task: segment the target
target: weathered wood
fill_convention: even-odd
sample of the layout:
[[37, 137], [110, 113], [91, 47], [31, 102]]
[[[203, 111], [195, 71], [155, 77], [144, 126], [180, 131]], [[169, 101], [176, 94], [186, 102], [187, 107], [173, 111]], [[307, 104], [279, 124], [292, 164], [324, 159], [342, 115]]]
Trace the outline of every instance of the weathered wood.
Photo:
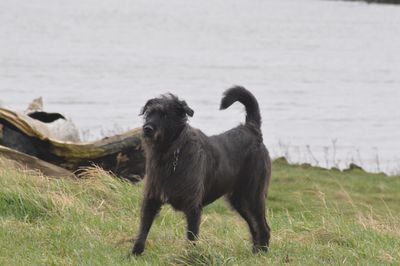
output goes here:
[[67, 177], [71, 177], [75, 178], [76, 176], [71, 172], [65, 169], [52, 164], [48, 163], [37, 158], [11, 149], [0, 145], [0, 155], [5, 158], [18, 162], [19, 166], [24, 169], [34, 170], [38, 170], [45, 175], [55, 177], [60, 177], [64, 178]]
[[0, 144], [23, 153], [36, 157], [42, 160], [74, 172], [79, 171], [82, 167], [86, 167], [95, 164], [116, 175], [130, 180], [135, 182], [141, 179], [144, 174], [144, 166], [145, 162], [143, 152], [141, 145], [141, 129], [135, 129], [122, 134], [104, 138], [98, 141], [82, 143], [77, 143], [57, 140], [50, 137], [42, 122], [36, 120], [26, 115], [17, 113], [0, 107]]

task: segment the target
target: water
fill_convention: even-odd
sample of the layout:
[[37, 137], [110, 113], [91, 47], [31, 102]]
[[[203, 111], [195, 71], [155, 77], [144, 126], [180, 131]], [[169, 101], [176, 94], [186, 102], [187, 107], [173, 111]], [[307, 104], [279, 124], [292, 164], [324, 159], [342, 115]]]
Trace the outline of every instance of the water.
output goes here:
[[371, 171], [385, 171], [391, 173], [400, 170], [400, 52], [400, 6], [386, 5], [369, 5], [364, 3], [315, 0], [243, 1], [214, 0], [210, 1], [194, 1], [70, 0], [0, 0], [0, 102], [11, 108], [23, 110], [33, 98], [43, 95], [47, 111], [58, 111], [72, 118], [80, 129], [92, 140], [115, 129], [124, 130], [139, 126], [143, 120], [137, 115], [147, 99], [169, 91], [186, 100], [196, 112], [190, 123], [209, 134], [219, 133], [245, 120], [241, 105], [237, 104], [224, 111], [217, 110], [222, 92], [233, 84], [240, 84], [250, 89], [258, 98], [262, 109], [264, 139], [273, 156], [288, 155], [291, 161], [305, 161], [324, 166], [338, 165], [344, 168], [351, 160]]

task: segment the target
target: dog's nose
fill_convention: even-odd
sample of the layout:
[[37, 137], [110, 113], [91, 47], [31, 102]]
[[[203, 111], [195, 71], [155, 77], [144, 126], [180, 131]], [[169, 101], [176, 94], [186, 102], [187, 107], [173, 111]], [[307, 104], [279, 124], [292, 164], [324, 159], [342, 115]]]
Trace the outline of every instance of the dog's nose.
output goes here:
[[144, 136], [149, 137], [151, 137], [153, 135], [154, 131], [154, 130], [153, 126], [152, 126], [148, 124], [143, 126], [143, 130]]

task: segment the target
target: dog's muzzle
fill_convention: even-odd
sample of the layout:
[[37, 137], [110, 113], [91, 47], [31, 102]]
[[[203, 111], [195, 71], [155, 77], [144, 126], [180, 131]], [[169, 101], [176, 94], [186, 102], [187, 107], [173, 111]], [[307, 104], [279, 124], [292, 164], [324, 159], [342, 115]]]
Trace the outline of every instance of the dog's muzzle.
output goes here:
[[143, 126], [143, 135], [146, 137], [152, 137], [154, 134], [154, 127], [151, 125], [147, 124]]

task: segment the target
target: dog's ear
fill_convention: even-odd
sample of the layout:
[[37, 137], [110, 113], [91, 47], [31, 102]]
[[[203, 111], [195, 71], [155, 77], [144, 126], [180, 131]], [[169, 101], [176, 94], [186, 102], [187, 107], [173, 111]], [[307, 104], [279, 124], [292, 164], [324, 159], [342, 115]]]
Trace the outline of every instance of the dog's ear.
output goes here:
[[180, 101], [180, 105], [182, 106], [184, 113], [191, 117], [193, 117], [194, 113], [194, 111], [189, 107], [185, 101]]
[[149, 106], [151, 106], [153, 103], [154, 105], [155, 99], [151, 99], [149, 100], [148, 100], [144, 106], [142, 108], [139, 114], [139, 116], [144, 115], [146, 112]]

